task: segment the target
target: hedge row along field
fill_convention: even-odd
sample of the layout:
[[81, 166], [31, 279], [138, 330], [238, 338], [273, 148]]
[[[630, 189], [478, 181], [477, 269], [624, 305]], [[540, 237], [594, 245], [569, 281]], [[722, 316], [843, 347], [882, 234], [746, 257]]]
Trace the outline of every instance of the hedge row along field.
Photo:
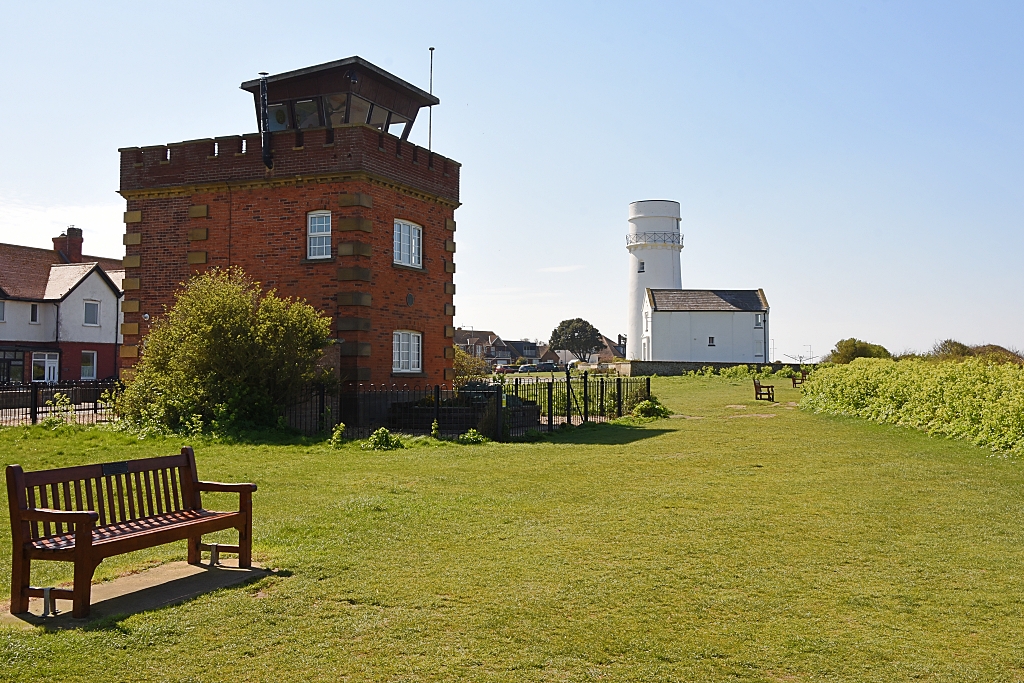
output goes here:
[[861, 358], [847, 364], [822, 368], [812, 373], [804, 385], [802, 407], [817, 413], [862, 417], [878, 422], [913, 427], [929, 433], [969, 441], [994, 451], [1024, 455], [1024, 367], [1014, 364], [996, 364], [977, 358], [960, 361], [892, 360]]

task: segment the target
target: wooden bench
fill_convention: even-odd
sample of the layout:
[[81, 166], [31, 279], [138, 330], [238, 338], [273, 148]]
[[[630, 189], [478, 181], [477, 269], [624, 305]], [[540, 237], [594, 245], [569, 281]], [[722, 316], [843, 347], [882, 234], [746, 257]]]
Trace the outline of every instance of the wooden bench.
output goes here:
[[801, 371], [799, 375], [794, 375], [791, 377], [792, 383], [793, 388], [797, 388], [805, 382], [807, 377], [807, 372]]
[[[14, 464], [6, 468], [13, 546], [10, 613], [27, 613], [30, 597], [73, 600], [73, 618], [89, 616], [93, 572], [104, 558], [185, 539], [188, 543], [187, 561], [199, 565], [202, 549], [238, 553], [240, 567], [251, 568], [251, 497], [257, 486], [252, 483], [230, 484], [198, 481], [193, 449], [185, 446], [179, 455], [29, 472]], [[30, 568], [33, 560], [74, 562], [73, 590], [30, 587]], [[239, 510], [230, 512], [209, 511], [202, 507], [201, 496], [203, 491], [239, 493]], [[239, 530], [238, 546], [209, 546], [201, 544], [202, 535], [231, 528]]]
[[761, 385], [759, 379], [754, 379], [753, 382], [755, 390], [755, 400], [765, 400], [774, 402], [774, 385]]

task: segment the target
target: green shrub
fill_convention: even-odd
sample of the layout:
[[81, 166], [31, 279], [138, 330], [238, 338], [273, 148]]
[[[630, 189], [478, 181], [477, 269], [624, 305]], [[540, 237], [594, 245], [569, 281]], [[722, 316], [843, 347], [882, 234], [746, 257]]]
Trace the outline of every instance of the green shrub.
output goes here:
[[855, 338], [850, 338], [838, 341], [833, 350], [822, 359], [825, 363], [846, 364], [857, 358], [878, 358], [891, 359], [891, 354], [883, 346], [859, 340]]
[[330, 335], [330, 319], [306, 303], [277, 297], [273, 290], [264, 294], [260, 286], [238, 269], [213, 270], [190, 279], [176, 295], [174, 306], [157, 320], [144, 340], [141, 358], [124, 390], [115, 398], [117, 413], [133, 432], [191, 432], [197, 424], [215, 433], [275, 427], [285, 405], [298, 388], [313, 379], [315, 366]]
[[968, 358], [962, 361], [929, 361], [918, 359], [896, 361], [860, 358], [849, 364], [820, 368], [810, 375], [803, 387], [802, 406], [814, 412], [861, 417], [878, 422], [915, 427], [931, 434], [967, 440], [992, 450], [1024, 455], [1024, 367], [1014, 364], [996, 364], [981, 358]]
[[439, 426], [438, 420], [434, 419], [432, 423], [431, 428], [431, 437], [437, 440], [441, 440], [441, 434]]
[[345, 423], [339, 423], [334, 428], [328, 445], [333, 449], [341, 449], [344, 443], [344, 435], [346, 427]]
[[482, 434], [475, 429], [471, 428], [468, 431], [458, 436], [458, 443], [466, 445], [472, 445], [485, 443], [489, 440]]
[[384, 451], [396, 450], [404, 448], [404, 445], [398, 436], [392, 435], [387, 428], [381, 427], [374, 432], [361, 447], [363, 450]]
[[655, 418], [666, 418], [671, 415], [671, 411], [661, 403], [654, 395], [650, 399], [642, 401], [636, 405], [631, 412], [634, 417]]

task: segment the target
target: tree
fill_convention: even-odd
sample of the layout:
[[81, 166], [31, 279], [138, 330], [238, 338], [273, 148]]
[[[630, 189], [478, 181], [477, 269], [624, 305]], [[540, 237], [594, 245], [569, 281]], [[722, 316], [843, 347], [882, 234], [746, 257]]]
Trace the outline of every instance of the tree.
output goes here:
[[551, 334], [549, 344], [551, 349], [568, 351], [581, 361], [588, 361], [591, 354], [599, 350], [603, 345], [600, 332], [588, 322], [580, 318], [562, 321]]
[[864, 357], [871, 358], [892, 358], [891, 354], [883, 346], [852, 338], [838, 341], [834, 349], [822, 360], [826, 362], [841, 364], [849, 363], [856, 358]]
[[453, 365], [455, 373], [455, 381], [457, 386], [461, 386], [474, 379], [490, 374], [490, 369], [488, 364], [485, 360], [471, 355], [458, 346], [454, 346], [455, 352]]
[[143, 342], [141, 358], [117, 403], [118, 413], [133, 428], [166, 431], [236, 431], [242, 429], [273, 427], [298, 388], [314, 378], [315, 366], [329, 340], [330, 318], [303, 301], [277, 297], [274, 289], [264, 294], [259, 285], [237, 268], [223, 271], [214, 269], [190, 279], [176, 295], [174, 305], [153, 326]]

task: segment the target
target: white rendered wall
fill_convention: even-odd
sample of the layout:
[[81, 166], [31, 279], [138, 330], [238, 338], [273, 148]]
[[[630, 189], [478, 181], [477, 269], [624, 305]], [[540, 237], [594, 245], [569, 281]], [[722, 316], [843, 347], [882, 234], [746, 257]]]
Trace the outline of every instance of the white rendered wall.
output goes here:
[[[678, 289], [682, 288], [680, 257], [682, 242], [679, 232], [680, 206], [678, 202], [665, 200], [651, 200], [631, 203], [629, 209], [627, 244], [629, 268], [627, 310], [627, 338], [626, 359], [641, 359], [641, 339], [643, 335], [643, 322], [642, 313], [646, 297], [646, 289]], [[674, 241], [665, 241], [660, 238], [641, 238], [636, 236], [654, 233], [674, 233]], [[639, 272], [640, 262], [644, 262], [644, 272]]]
[[[642, 335], [641, 348], [646, 344], [649, 356], [643, 360], [732, 363], [765, 363], [769, 360], [766, 355], [768, 336], [767, 314], [763, 314], [763, 327], [756, 327], [755, 312], [653, 312], [646, 305], [644, 313], [650, 315], [650, 329]], [[708, 346], [709, 337], [715, 337], [715, 346]]]
[[[60, 341], [94, 343], [116, 343], [118, 338], [118, 300], [114, 292], [98, 273], [94, 271], [69, 293], [60, 306]], [[100, 301], [99, 326], [85, 326], [85, 301]]]
[[50, 302], [37, 302], [39, 324], [30, 324], [30, 316], [31, 302], [6, 300], [4, 322], [0, 324], [0, 341], [45, 342], [54, 342], [56, 337], [56, 306]]

